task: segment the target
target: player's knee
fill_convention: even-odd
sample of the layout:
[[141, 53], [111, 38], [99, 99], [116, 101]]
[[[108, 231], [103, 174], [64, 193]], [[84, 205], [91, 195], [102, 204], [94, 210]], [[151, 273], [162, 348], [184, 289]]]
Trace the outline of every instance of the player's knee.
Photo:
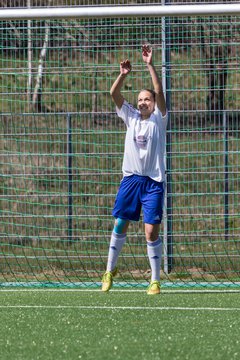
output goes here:
[[120, 234], [125, 233], [127, 229], [128, 223], [129, 221], [124, 219], [118, 218], [115, 220], [114, 229], [113, 229], [115, 233]]
[[145, 224], [145, 232], [146, 240], [152, 242], [156, 241], [158, 239], [159, 235], [159, 224]]

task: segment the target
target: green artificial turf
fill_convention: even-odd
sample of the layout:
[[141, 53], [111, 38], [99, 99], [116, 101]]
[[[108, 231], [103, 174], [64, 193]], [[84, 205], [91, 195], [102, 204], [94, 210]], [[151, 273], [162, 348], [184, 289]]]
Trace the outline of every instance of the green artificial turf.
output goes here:
[[23, 290], [12, 291], [0, 290], [0, 318], [1, 322], [0, 333], [1, 359], [45, 359], [74, 359], [115, 360], [182, 359], [201, 360], [236, 359], [240, 358], [240, 308], [239, 293], [200, 293], [164, 292], [159, 296], [147, 296], [145, 291], [131, 291], [125, 292], [113, 291], [108, 294], [104, 294], [99, 291], [76, 291]]

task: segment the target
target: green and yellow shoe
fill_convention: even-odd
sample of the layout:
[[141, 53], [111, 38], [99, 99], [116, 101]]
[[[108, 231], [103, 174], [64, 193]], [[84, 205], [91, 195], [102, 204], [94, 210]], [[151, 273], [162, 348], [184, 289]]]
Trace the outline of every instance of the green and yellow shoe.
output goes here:
[[149, 286], [147, 292], [148, 295], [155, 295], [160, 294], [160, 282], [158, 281], [152, 281]]
[[116, 268], [112, 271], [106, 271], [103, 276], [102, 279], [102, 290], [103, 292], [107, 292], [111, 289], [113, 281], [113, 277], [117, 275], [118, 269]]

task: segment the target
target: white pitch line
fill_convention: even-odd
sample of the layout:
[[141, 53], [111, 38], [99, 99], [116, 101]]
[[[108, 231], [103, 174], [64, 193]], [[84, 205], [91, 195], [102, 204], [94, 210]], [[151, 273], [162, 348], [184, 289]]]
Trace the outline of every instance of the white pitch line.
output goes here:
[[131, 306], [80, 306], [74, 305], [76, 306], [66, 305], [58, 305], [54, 306], [50, 305], [0, 305], [0, 309], [10, 308], [23, 309], [55, 309], [59, 310], [64, 309], [68, 309], [91, 310], [145, 310], [150, 310], [152, 311], [157, 310], [162, 311], [164, 310], [169, 311], [173, 310], [178, 311], [240, 311], [240, 308], [227, 308], [205, 307], [166, 307], [162, 306], [158, 307], [138, 306], [135, 307]]
[[[95, 292], [102, 293], [100, 289], [65, 289], [61, 288], [57, 289], [49, 288], [51, 289], [43, 288], [35, 289], [31, 288], [27, 289], [19, 289], [21, 288], [16, 289], [0, 288], [0, 295], [4, 292], [17, 292], [15, 293], [24, 292], [84, 292]], [[240, 293], [240, 289], [201, 289], [197, 290], [189, 289], [178, 289], [180, 290], [172, 289], [161, 289], [161, 294], [167, 294], [165, 293], [175, 294], [179, 294], [188, 293], [193, 294], [200, 293], [198, 294], [211, 293]], [[112, 293], [134, 293], [141, 293], [146, 292], [146, 289], [113, 289], [109, 292]]]

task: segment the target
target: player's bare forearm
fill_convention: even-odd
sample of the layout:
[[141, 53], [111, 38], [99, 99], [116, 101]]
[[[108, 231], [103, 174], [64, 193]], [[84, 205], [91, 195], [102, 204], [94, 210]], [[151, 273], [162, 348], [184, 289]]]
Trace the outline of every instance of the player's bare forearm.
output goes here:
[[155, 68], [153, 64], [152, 63], [148, 63], [150, 64], [147, 64], [148, 69], [151, 76], [153, 87], [154, 90], [156, 94], [159, 94], [163, 92], [162, 88], [162, 84], [160, 79], [159, 78]]
[[121, 93], [121, 89], [125, 78], [127, 75], [131, 70], [131, 65], [129, 60], [128, 59], [126, 60], [121, 62], [120, 65], [120, 73], [119, 75], [113, 84], [110, 90], [110, 94], [112, 97], [115, 103], [119, 109], [121, 108], [124, 101], [124, 98]]
[[154, 91], [156, 95], [156, 99], [157, 105], [161, 112], [163, 116], [166, 114], [166, 104], [162, 86], [162, 82], [158, 76], [158, 75], [154, 66], [152, 63], [152, 62], [147, 64], [148, 69], [151, 77]]
[[121, 74], [121, 72], [113, 84], [110, 90], [110, 94], [112, 97], [116, 105], [119, 109], [121, 108], [124, 101], [124, 98], [121, 93], [121, 89], [125, 78], [126, 76], [125, 74]]
[[157, 105], [161, 112], [163, 116], [166, 114], [166, 106], [164, 94], [163, 95], [162, 83], [159, 77], [153, 64], [152, 57], [152, 48], [148, 45], [143, 45], [142, 48], [142, 57], [148, 68], [152, 81], [154, 91], [156, 95], [156, 99]]

